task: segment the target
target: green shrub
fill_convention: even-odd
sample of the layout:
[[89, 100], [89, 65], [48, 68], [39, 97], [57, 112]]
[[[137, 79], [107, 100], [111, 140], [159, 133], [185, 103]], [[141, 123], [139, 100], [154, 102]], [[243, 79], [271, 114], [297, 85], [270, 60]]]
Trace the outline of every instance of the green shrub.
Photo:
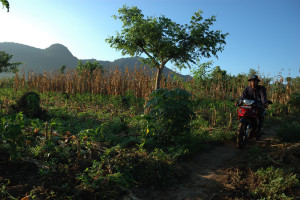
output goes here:
[[300, 110], [300, 92], [295, 92], [291, 94], [290, 99], [288, 103], [288, 104], [292, 106], [291, 109], [291, 113], [295, 114], [299, 114]]
[[21, 113], [17, 113], [19, 114], [10, 115], [3, 117], [1, 117], [0, 122], [0, 145], [3, 145], [8, 148], [11, 158], [12, 159], [16, 159], [19, 155], [19, 151], [18, 153], [17, 148], [22, 147], [25, 143], [25, 136], [23, 133], [23, 129], [25, 125], [25, 123], [23, 119], [23, 114]]
[[295, 121], [285, 121], [281, 126], [277, 132], [277, 135], [279, 139], [283, 142], [296, 142], [300, 141], [300, 123], [294, 120]]
[[292, 187], [296, 186], [299, 182], [295, 174], [289, 172], [279, 168], [275, 169], [273, 166], [270, 167], [266, 169], [261, 168], [255, 173], [258, 177], [259, 181], [259, 186], [256, 186], [256, 188], [254, 192], [255, 195], [260, 197], [264, 199], [294, 199], [290, 197], [288, 197], [285, 193], [291, 191]]
[[13, 88], [14, 84], [14, 77], [9, 78], [3, 77], [5, 78], [1, 78], [0, 81], [0, 88]]
[[183, 135], [191, 130], [189, 125], [192, 119], [195, 115], [192, 109], [192, 105], [191, 94], [185, 90], [179, 89], [175, 89], [170, 91], [166, 89], [158, 89], [150, 94], [150, 99], [147, 103], [146, 108], [150, 110], [150, 115], [154, 124], [156, 136], [160, 144], [171, 143], [175, 141], [176, 136]]
[[104, 199], [117, 199], [125, 193], [127, 186], [128, 188], [128, 183], [125, 176], [121, 172], [117, 172], [110, 170], [110, 165], [104, 158], [100, 161], [94, 161], [92, 167], [88, 168], [85, 169], [83, 173], [81, 173], [77, 178], [82, 181], [81, 182], [81, 187], [83, 187], [83, 189], [88, 189], [92, 190], [95, 195]]

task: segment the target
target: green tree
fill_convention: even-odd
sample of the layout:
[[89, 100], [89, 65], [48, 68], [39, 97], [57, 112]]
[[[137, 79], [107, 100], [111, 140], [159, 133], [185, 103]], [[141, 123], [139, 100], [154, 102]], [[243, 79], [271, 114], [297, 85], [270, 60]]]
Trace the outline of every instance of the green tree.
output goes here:
[[252, 68], [250, 68], [248, 74], [249, 77], [253, 75], [257, 75], [260, 73], [258, 71]]
[[220, 30], [214, 31], [210, 29], [210, 28], [216, 20], [214, 15], [210, 18], [203, 20], [202, 11], [195, 12], [191, 19], [190, 24], [181, 25], [174, 22], [170, 19], [164, 16], [156, 17], [144, 17], [140, 9], [133, 7], [130, 8], [125, 5], [118, 10], [119, 16], [114, 15], [114, 18], [122, 21], [123, 25], [121, 33], [117, 32], [116, 36], [111, 36], [105, 40], [110, 44], [110, 46], [121, 51], [123, 55], [129, 54], [131, 56], [139, 56], [144, 53], [147, 57], [140, 60], [145, 64], [148, 64], [152, 67], [157, 69], [155, 89], [160, 88], [160, 82], [163, 70], [168, 62], [174, 63], [179, 69], [186, 68], [186, 65], [190, 67], [190, 63], [196, 64], [196, 62], [201, 57], [217, 56], [217, 52], [222, 51], [226, 43], [225, 38], [227, 34], [221, 34]]
[[212, 71], [210, 75], [213, 80], [226, 80], [227, 74], [226, 70], [223, 70], [219, 67], [221, 66], [216, 66]]
[[0, 0], [4, 8], [5, 7], [6, 8], [9, 13], [9, 2], [6, 0]]
[[11, 63], [9, 62], [12, 57], [12, 55], [10, 55], [3, 51], [0, 51], [0, 73], [5, 72], [12, 72], [14, 73], [18, 71], [18, 66], [23, 63], [18, 62], [16, 63]]
[[83, 64], [82, 61], [79, 60], [78, 63], [78, 67], [77, 65], [76, 70], [80, 73], [78, 74], [82, 74], [84, 71], [88, 71], [92, 77], [93, 72], [96, 70], [101, 70], [102, 72], [103, 68], [103, 65], [100, 65], [99, 62], [94, 61], [93, 63], [89, 62], [89, 61]]
[[200, 63], [200, 61], [198, 61], [197, 66], [197, 67], [191, 69], [192, 74], [194, 79], [198, 82], [200, 83], [205, 80], [207, 79], [209, 74], [208, 74], [210, 71], [211, 66], [213, 63], [213, 61], [209, 61], [204, 63]]
[[292, 84], [296, 91], [298, 90], [299, 92], [300, 88], [300, 78], [298, 75], [297, 77], [292, 79]]

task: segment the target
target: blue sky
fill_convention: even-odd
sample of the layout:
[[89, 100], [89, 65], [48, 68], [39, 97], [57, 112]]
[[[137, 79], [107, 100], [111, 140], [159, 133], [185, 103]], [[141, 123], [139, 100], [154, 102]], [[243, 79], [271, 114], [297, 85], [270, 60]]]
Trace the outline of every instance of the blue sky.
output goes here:
[[[114, 20], [111, 15], [118, 14], [118, 9], [125, 4], [129, 6], [137, 6], [144, 15], [158, 17], [163, 15], [180, 24], [189, 23], [190, 19], [194, 12], [201, 9], [205, 19], [216, 14], [217, 20], [213, 25], [213, 30], [220, 30], [224, 33], [229, 33], [224, 51], [218, 54], [218, 59], [214, 57], [200, 60], [204, 62], [213, 60], [213, 67], [218, 65], [232, 75], [240, 73], [248, 73], [250, 68], [260, 71], [264, 76], [273, 77], [279, 74], [295, 77], [300, 75], [300, 11], [300, 0], [150, 0], [34, 0], [10, 0], [10, 12], [0, 8], [0, 21], [1, 25], [0, 36], [0, 42], [16, 42], [40, 48], [46, 48], [52, 44], [59, 43], [67, 46], [74, 56], [80, 59], [94, 58], [100, 60], [107, 60], [111, 61], [123, 57], [120, 52], [114, 50], [104, 40], [109, 36], [115, 35], [116, 31], [120, 31], [122, 26], [121, 22]], [[189, 70], [182, 70], [182, 74], [190, 74]]]

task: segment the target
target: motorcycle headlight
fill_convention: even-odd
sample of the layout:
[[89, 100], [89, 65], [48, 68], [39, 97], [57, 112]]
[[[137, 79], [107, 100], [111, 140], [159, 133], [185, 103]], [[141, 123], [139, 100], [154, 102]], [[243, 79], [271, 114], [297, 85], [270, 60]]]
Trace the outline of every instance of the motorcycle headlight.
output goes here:
[[243, 104], [246, 105], [251, 105], [256, 101], [252, 100], [245, 99], [244, 101], [243, 99]]

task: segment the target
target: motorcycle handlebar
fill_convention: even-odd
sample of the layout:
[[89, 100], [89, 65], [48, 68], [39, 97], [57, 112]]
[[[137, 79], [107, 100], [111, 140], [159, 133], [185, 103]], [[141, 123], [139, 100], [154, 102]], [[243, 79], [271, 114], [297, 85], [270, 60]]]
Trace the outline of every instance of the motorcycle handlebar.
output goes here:
[[[243, 99], [239, 99], [239, 101], [234, 103], [235, 106], [241, 106], [243, 102]], [[267, 99], [266, 104], [273, 104], [273, 102], [269, 100], [268, 101]], [[257, 105], [262, 104], [258, 102], [260, 101], [254, 100], [257, 101], [253, 104]], [[231, 99], [232, 102], [236, 100], [232, 99]]]

